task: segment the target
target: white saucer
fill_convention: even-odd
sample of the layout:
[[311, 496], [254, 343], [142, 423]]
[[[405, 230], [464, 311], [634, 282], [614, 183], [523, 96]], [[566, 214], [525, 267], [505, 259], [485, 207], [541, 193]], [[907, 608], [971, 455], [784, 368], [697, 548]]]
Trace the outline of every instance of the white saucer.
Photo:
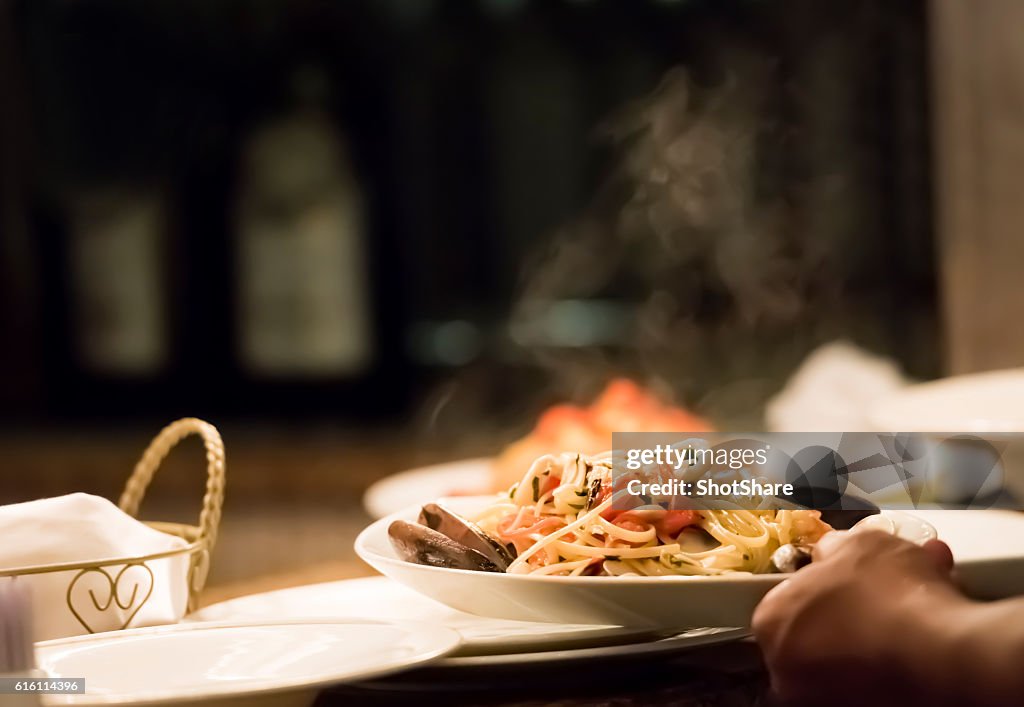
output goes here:
[[84, 694], [47, 696], [46, 705], [168, 705], [229, 703], [245, 696], [247, 704], [280, 707], [305, 707], [312, 703], [320, 689], [333, 684], [377, 677], [430, 661], [453, 651], [461, 641], [457, 632], [437, 625], [324, 619], [317, 620], [199, 623], [126, 630], [37, 643], [38, 666], [53, 678], [85, 678]]
[[449, 667], [477, 665], [507, 665], [674, 652], [697, 645], [734, 640], [746, 634], [741, 630], [722, 628], [696, 629], [667, 637], [647, 629], [587, 624], [559, 624], [512, 621], [471, 615], [438, 603], [384, 576], [310, 585], [238, 598], [207, 607], [189, 616], [186, 620], [248, 620], [271, 616], [294, 618], [316, 616], [330, 617], [353, 616], [436, 623], [461, 632], [464, 641], [456, 652], [434, 665]]

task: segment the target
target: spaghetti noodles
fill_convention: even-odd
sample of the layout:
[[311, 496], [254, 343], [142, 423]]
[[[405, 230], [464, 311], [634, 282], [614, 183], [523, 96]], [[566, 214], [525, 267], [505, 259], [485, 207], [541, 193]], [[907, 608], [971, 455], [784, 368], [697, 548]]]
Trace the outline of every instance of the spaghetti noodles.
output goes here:
[[571, 453], [539, 457], [517, 484], [473, 520], [484, 532], [516, 550], [516, 559], [507, 567], [507, 573], [542, 575], [713, 575], [735, 572], [761, 573], [771, 571], [771, 553], [788, 543], [811, 544], [832, 528], [821, 520], [819, 511], [802, 509], [710, 510], [665, 510], [660, 508], [614, 509], [611, 473], [612, 455], [608, 452], [593, 456]]

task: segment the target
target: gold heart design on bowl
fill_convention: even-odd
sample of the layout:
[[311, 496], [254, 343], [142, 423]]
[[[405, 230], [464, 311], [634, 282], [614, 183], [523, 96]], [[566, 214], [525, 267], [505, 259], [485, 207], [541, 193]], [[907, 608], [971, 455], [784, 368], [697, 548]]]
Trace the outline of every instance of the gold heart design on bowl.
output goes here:
[[[104, 614], [114, 608], [130, 612], [117, 629], [123, 629], [127, 627], [145, 604], [153, 592], [154, 579], [152, 570], [144, 563], [132, 563], [124, 565], [113, 577], [103, 566], [87, 568], [78, 572], [69, 585], [67, 595], [68, 608], [83, 627], [90, 633], [97, 632], [82, 614]], [[87, 589], [84, 578], [95, 579], [99, 582], [99, 589], [108, 591], [104, 597], [98, 599], [95, 587]], [[91, 601], [92, 609], [85, 605], [86, 597]], [[129, 596], [125, 597], [129, 590], [128, 582], [131, 582]], [[98, 579], [100, 576], [106, 580], [105, 584]], [[144, 593], [139, 591], [145, 586]], [[76, 588], [81, 588], [76, 594]]]

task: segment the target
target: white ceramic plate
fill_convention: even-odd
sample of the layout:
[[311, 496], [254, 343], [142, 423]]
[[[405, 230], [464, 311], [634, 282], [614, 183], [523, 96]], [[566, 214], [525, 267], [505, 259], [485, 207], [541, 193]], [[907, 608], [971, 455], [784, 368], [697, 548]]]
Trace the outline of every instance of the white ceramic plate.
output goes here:
[[400, 621], [407, 620], [434, 623], [459, 631], [463, 640], [456, 653], [460, 655], [503, 654], [592, 646], [664, 637], [647, 629], [587, 624], [559, 624], [512, 621], [476, 616], [455, 610], [385, 577], [378, 576], [298, 587], [242, 597], [206, 607], [188, 617], [188, 621], [205, 621], [318, 618], [336, 619], [355, 616], [365, 619]]
[[78, 706], [124, 704], [142, 705], [215, 704], [245, 696], [247, 705], [310, 705], [320, 688], [342, 682], [376, 677], [434, 660], [456, 649], [460, 634], [443, 626], [411, 623], [401, 625], [352, 619], [311, 621], [199, 623], [137, 629], [48, 641], [37, 644], [38, 666], [54, 678], [86, 678], [85, 694], [50, 696], [46, 704]]
[[718, 628], [697, 629], [666, 638], [661, 633], [642, 628], [629, 628], [588, 624], [577, 625], [512, 621], [471, 615], [438, 603], [388, 578], [378, 576], [366, 578], [310, 585], [242, 597], [206, 607], [187, 618], [192, 621], [250, 620], [271, 617], [289, 618], [358, 616], [373, 619], [408, 620], [439, 624], [459, 631], [464, 640], [457, 651], [433, 666], [503, 665], [613, 657], [655, 652], [674, 652], [697, 645], [733, 640], [746, 634], [741, 630]]
[[868, 410], [868, 419], [873, 428], [881, 431], [924, 432], [961, 432], [990, 434], [1024, 432], [1024, 369], [1010, 369], [948, 378], [907, 387], [875, 402]]
[[490, 458], [475, 458], [423, 467], [393, 474], [373, 484], [363, 495], [363, 506], [373, 518], [382, 518], [416, 504], [426, 504], [437, 498], [458, 495], [475, 495], [491, 493], [493, 481]]
[[957, 579], [968, 595], [980, 599], [997, 599], [1024, 594], [1024, 512], [1001, 510], [915, 510], [911, 512], [935, 527], [940, 538], [950, 546], [955, 559]]
[[[515, 575], [440, 568], [409, 563], [396, 557], [387, 536], [387, 527], [396, 519], [415, 522], [421, 506], [417, 505], [372, 523], [356, 540], [355, 548], [360, 557], [385, 575], [451, 607], [472, 614], [521, 621], [615, 625], [669, 630], [715, 626], [747, 627], [755, 607], [765, 593], [787, 577], [779, 574], [751, 575], [738, 574], [708, 577], [563, 577]], [[916, 543], [935, 537], [935, 531], [928, 523], [905, 513], [887, 511], [883, 514], [897, 534]], [[464, 497], [443, 500], [455, 511], [470, 516], [492, 501], [494, 497]]]

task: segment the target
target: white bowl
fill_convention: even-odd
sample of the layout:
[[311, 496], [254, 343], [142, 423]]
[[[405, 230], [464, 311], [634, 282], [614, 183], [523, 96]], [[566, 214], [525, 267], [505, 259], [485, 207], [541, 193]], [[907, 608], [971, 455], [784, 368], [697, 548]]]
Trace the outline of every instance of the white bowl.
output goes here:
[[[359, 535], [354, 547], [361, 558], [383, 574], [450, 607], [473, 614], [511, 620], [648, 627], [663, 630], [716, 626], [727, 627], [747, 627], [758, 602], [771, 588], [785, 580], [787, 575], [775, 574], [754, 575], [746, 574], [700, 577], [563, 577], [516, 575], [441, 568], [410, 563], [397, 557], [388, 539], [387, 529], [394, 520], [415, 521], [421, 508], [417, 505], [374, 522]], [[936, 537], [933, 527], [914, 516], [893, 511], [883, 511], [897, 535], [918, 543]], [[493, 496], [442, 499], [456, 513], [471, 515], [495, 500]]]

